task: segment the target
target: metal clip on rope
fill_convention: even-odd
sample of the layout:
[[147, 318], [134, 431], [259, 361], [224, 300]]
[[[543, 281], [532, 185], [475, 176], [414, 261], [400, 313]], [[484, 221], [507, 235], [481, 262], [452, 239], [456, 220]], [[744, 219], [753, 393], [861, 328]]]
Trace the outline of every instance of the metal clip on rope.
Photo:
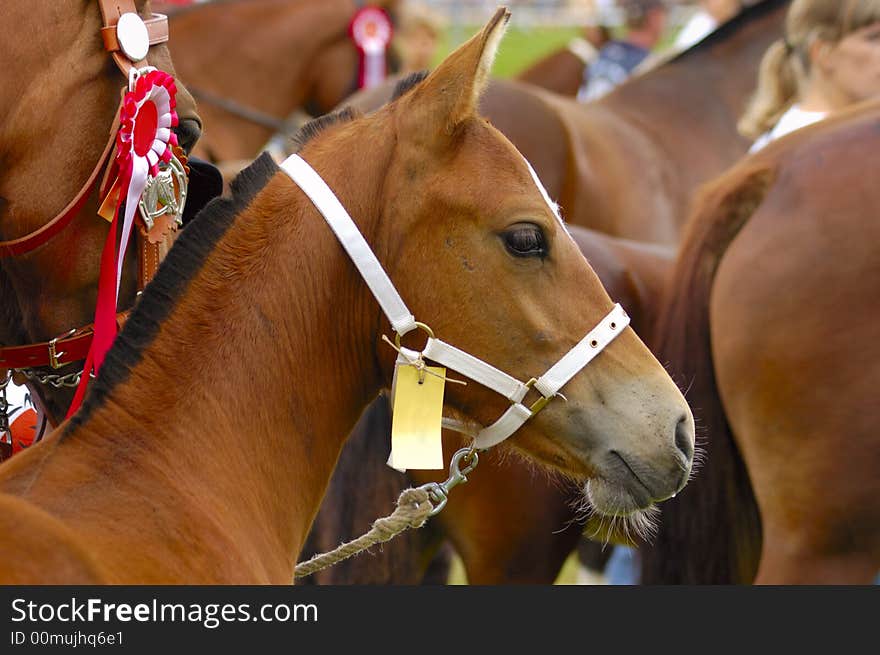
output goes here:
[[[444, 508], [448, 500], [448, 495], [451, 489], [460, 484], [467, 482], [467, 476], [476, 468], [479, 458], [477, 450], [473, 446], [461, 449], [454, 454], [451, 461], [449, 477], [443, 483], [431, 482], [419, 487], [428, 492], [429, 498], [434, 507], [429, 516], [435, 516]], [[464, 470], [460, 469], [460, 463], [465, 460], [471, 462], [466, 464]]]

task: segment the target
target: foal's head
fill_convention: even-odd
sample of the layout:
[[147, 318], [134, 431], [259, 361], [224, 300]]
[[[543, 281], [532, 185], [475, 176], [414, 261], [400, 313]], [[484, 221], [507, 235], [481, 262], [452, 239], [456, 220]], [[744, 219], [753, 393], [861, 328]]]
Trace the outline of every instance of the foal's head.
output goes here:
[[[452, 54], [433, 73], [384, 109], [362, 120], [384, 138], [392, 138], [394, 151], [384, 177], [373, 245], [410, 309], [442, 339], [525, 381], [543, 374], [607, 315], [614, 305], [535, 180], [526, 161], [505, 137], [475, 112], [508, 17], [501, 9], [483, 31]], [[627, 514], [677, 493], [689, 476], [693, 454], [694, 430], [692, 414], [677, 387], [632, 330], [628, 328], [562, 389], [561, 393], [512, 437], [509, 443], [535, 459], [579, 479], [590, 481], [587, 487], [592, 505], [602, 513]], [[488, 426], [508, 407], [505, 398], [472, 382], [465, 387], [446, 385], [447, 410], [462, 419]], [[424, 338], [412, 334], [404, 342], [420, 349]], [[385, 375], [388, 383], [394, 353], [388, 353]], [[523, 401], [529, 405], [539, 397], [536, 393]], [[382, 133], [375, 125], [391, 126]]]

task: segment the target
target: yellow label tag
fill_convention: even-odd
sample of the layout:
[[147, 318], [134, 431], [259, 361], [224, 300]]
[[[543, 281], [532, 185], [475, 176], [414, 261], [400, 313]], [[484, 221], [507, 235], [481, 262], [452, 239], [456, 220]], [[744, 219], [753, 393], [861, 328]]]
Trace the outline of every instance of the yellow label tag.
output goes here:
[[118, 199], [118, 190], [119, 178], [117, 177], [114, 181], [109, 191], [105, 197], [98, 211], [98, 215], [109, 222], [112, 222], [116, 208], [116, 202]]
[[435, 470], [444, 468], [441, 435], [442, 412], [446, 369], [442, 367], [428, 367], [422, 372], [410, 365], [396, 365], [392, 387], [392, 449], [388, 464], [398, 470]]

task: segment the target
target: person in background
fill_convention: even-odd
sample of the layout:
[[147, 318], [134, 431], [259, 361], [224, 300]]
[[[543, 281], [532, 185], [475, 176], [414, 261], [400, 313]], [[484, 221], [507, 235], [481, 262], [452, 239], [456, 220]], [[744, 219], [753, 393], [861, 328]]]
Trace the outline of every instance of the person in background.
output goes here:
[[441, 16], [424, 5], [409, 2], [402, 5], [400, 16], [393, 39], [393, 46], [400, 61], [400, 73], [404, 75], [429, 69], [433, 67], [434, 61], [444, 29], [444, 22]]
[[880, 0], [793, 0], [788, 12], [784, 37], [770, 46], [761, 63], [757, 89], [737, 127], [744, 136], [755, 140], [749, 152], [756, 152], [772, 141], [788, 133], [814, 123], [857, 102], [880, 96]]
[[672, 46], [675, 51], [683, 51], [696, 44], [716, 29], [720, 25], [734, 17], [740, 12], [742, 4], [741, 0], [699, 0], [696, 4], [698, 9], [679, 31]]
[[[860, 101], [880, 96], [880, 0], [793, 0], [788, 12], [784, 37], [769, 47], [760, 66], [758, 86], [739, 124], [740, 133], [756, 140], [751, 149], [754, 153], [771, 141], [795, 130], [823, 119], [830, 114]], [[606, 566], [605, 577], [610, 585], [631, 585], [640, 583], [640, 564], [638, 550], [623, 546], [616, 546]], [[880, 573], [874, 583], [880, 585]]]
[[621, 0], [619, 9], [622, 13], [626, 32], [622, 38], [612, 40], [602, 47], [597, 58], [585, 71], [585, 83], [578, 92], [578, 100], [586, 102], [598, 99], [606, 94], [629, 77], [631, 73], [650, 53], [664, 33], [668, 11], [664, 0]]
[[601, 50], [612, 38], [611, 32], [608, 26], [603, 24], [596, 23], [584, 25], [581, 31], [581, 36], [573, 38], [568, 45], [568, 49], [576, 55], [583, 61], [585, 66], [591, 65], [598, 57]]

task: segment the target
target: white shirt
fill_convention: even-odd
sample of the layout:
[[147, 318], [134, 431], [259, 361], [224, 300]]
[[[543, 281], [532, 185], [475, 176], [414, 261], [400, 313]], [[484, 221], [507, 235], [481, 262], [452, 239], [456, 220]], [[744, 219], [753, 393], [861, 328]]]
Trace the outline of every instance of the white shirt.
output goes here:
[[672, 47], [677, 51], [685, 50], [699, 42], [718, 27], [718, 23], [707, 11], [701, 10], [693, 15], [678, 33]]
[[756, 139], [749, 151], [751, 153], [757, 152], [772, 141], [798, 129], [802, 128], [817, 122], [823, 119], [827, 116], [827, 112], [806, 111], [801, 109], [799, 105], [795, 104], [781, 116], [776, 125], [770, 130]]

